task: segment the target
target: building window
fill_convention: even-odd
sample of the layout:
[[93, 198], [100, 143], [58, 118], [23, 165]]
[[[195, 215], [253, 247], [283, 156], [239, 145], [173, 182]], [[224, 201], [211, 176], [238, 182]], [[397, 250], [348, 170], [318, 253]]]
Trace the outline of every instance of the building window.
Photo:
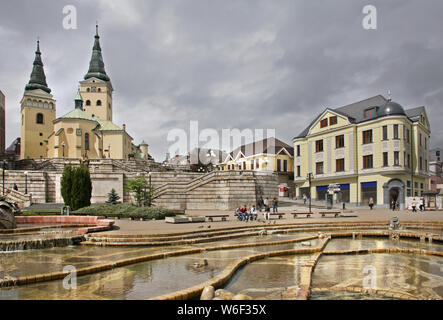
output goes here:
[[428, 162], [429, 161], [425, 160], [425, 172], [428, 172]]
[[277, 171], [280, 172], [281, 170], [281, 159], [277, 159]]
[[339, 135], [341, 136], [336, 136], [336, 146], [337, 150], [339, 148], [343, 148], [345, 146], [344, 143], [344, 135]]
[[369, 156], [364, 156], [363, 159], [363, 169], [369, 169], [373, 168], [373, 155], [367, 155]]
[[91, 87], [91, 92], [96, 92], [96, 87]]
[[87, 133], [85, 133], [85, 150], [89, 150], [89, 134]]
[[322, 128], [329, 126], [328, 125], [328, 121], [327, 119], [323, 119], [322, 121], [321, 119], [320, 126]]
[[323, 140], [317, 140], [316, 143], [316, 152], [323, 152]]
[[102, 104], [101, 100], [97, 100], [96, 104], [97, 106], [101, 106]]
[[388, 140], [388, 128], [387, 126], [383, 126], [382, 129], [382, 134], [383, 140]]
[[425, 136], [424, 141], [424, 146], [426, 150], [427, 148], [427, 139]]
[[411, 157], [408, 153], [407, 158], [407, 167], [410, 168], [411, 168]]
[[301, 155], [301, 149], [300, 145], [297, 145], [297, 157], [300, 157]]
[[383, 152], [383, 167], [387, 167], [389, 166], [388, 159], [388, 152]]
[[368, 109], [370, 110], [365, 110], [364, 115], [365, 120], [367, 118], [368, 118], [372, 117], [374, 109]]
[[228, 164], [228, 170], [232, 169], [231, 168], [230, 164], [229, 166]]
[[89, 100], [86, 101], [86, 106], [90, 106], [91, 105], [91, 101]]
[[288, 160], [283, 160], [283, 171], [286, 172], [288, 171]]
[[420, 132], [419, 137], [419, 145], [422, 146], [422, 135]]
[[394, 153], [394, 166], [398, 166], [400, 165], [399, 158], [399, 153], [400, 152], [396, 151]]
[[317, 162], [316, 165], [316, 173], [317, 175], [322, 174], [323, 174], [324, 171], [323, 162]]
[[369, 144], [373, 142], [372, 137], [372, 130], [366, 130], [368, 131], [363, 131], [363, 144]]
[[99, 89], [96, 91], [101, 92], [101, 88], [97, 88]]
[[301, 166], [297, 166], [297, 177], [301, 177]]
[[256, 159], [256, 168], [259, 169], [260, 168], [259, 165], [260, 161], [259, 163], [259, 159]]
[[251, 160], [250, 162], [250, 166], [251, 168], [249, 169], [254, 170], [254, 160]]
[[410, 143], [410, 131], [408, 128], [406, 131], [406, 137], [407, 143]]
[[423, 160], [421, 156], [419, 160], [419, 166], [421, 172], [423, 169]]
[[330, 125], [334, 125], [337, 124], [337, 116], [334, 116], [329, 118], [329, 123]]
[[337, 159], [336, 162], [336, 172], [344, 172], [345, 170], [345, 166], [344, 159]]
[[91, 91], [90, 88], [87, 88], [87, 92], [90, 92]]
[[399, 128], [398, 124], [395, 124], [393, 127], [393, 138], [395, 139], [399, 139]]
[[43, 124], [44, 122], [44, 117], [42, 113], [37, 113], [36, 118], [36, 123], [39, 124]]
[[246, 170], [246, 162], [243, 162], [243, 170]]

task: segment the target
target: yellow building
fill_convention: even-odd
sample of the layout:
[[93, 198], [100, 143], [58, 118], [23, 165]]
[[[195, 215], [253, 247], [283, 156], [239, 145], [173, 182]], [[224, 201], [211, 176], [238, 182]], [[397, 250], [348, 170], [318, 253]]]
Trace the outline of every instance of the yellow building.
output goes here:
[[88, 72], [80, 83], [79, 90], [75, 99], [75, 109], [61, 117], [56, 118], [56, 103], [46, 82], [40, 50], [38, 41], [31, 79], [25, 89], [25, 93], [21, 102], [21, 158], [80, 158], [99, 159], [103, 158], [122, 159], [138, 158], [152, 159], [148, 153], [148, 145], [144, 142], [139, 146], [135, 146], [132, 142], [132, 138], [126, 131], [126, 124], [121, 128], [112, 122], [113, 105], [112, 100], [113, 87], [104, 67], [97, 27], [93, 49]]
[[229, 154], [220, 166], [221, 170], [244, 170], [267, 171], [272, 171], [282, 173], [293, 173], [293, 147], [275, 138], [269, 138], [260, 141], [240, 146]]
[[[374, 97], [336, 109], [328, 108], [311, 122], [309, 126], [294, 139], [294, 179], [297, 197], [311, 194], [312, 199], [325, 200], [330, 185], [338, 185], [335, 195], [336, 200], [353, 204], [367, 204], [372, 197], [376, 206], [388, 207], [393, 200], [398, 201], [403, 208], [407, 196], [419, 196], [428, 189], [428, 154], [430, 134], [430, 128], [425, 108], [421, 107], [406, 110], [396, 103], [379, 95]], [[310, 172], [312, 176], [311, 188], [307, 177]]]

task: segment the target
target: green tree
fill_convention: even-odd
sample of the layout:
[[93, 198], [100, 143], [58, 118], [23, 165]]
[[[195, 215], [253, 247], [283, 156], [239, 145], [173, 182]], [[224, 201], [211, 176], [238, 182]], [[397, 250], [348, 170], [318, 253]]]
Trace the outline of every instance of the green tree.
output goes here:
[[125, 186], [125, 191], [128, 192], [133, 193], [137, 203], [137, 206], [147, 206], [149, 207], [153, 205], [154, 199], [154, 194], [153, 187], [149, 183], [144, 177], [137, 177], [139, 178], [130, 179]]
[[82, 165], [74, 168], [67, 169], [69, 166], [65, 168], [62, 178], [62, 194], [65, 204], [70, 206], [72, 210], [76, 210], [85, 207], [90, 206], [91, 202], [90, 201], [92, 193], [92, 184], [89, 171], [86, 165]]
[[61, 180], [61, 194], [64, 200], [64, 204], [71, 206], [72, 201], [71, 200], [72, 181], [73, 177], [73, 170], [72, 166], [67, 165], [64, 169], [63, 174]]
[[108, 193], [108, 201], [105, 202], [107, 203], [114, 204], [118, 204], [119, 202], [120, 197], [119, 197], [114, 188], [112, 188], [110, 193]]

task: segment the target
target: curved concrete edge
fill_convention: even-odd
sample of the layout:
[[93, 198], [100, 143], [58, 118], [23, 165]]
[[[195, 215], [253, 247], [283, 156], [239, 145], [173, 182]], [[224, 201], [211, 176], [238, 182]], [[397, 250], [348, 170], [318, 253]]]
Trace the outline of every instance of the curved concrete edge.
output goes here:
[[388, 289], [367, 289], [358, 287], [346, 286], [348, 287], [343, 287], [321, 288], [314, 288], [310, 291], [315, 292], [324, 292], [343, 291], [354, 292], [368, 294], [374, 294], [381, 295], [387, 297], [395, 298], [405, 300], [426, 300], [429, 298], [422, 296], [413, 296], [407, 293], [400, 291]]
[[[247, 226], [241, 226], [218, 228], [211, 229], [211, 230], [205, 232], [215, 232], [229, 230], [238, 230], [254, 228], [262, 228], [266, 227], [279, 228], [286, 228], [290, 226], [300, 227], [301, 226], [312, 226], [310, 227], [325, 225], [331, 225], [331, 222], [304, 222], [302, 223], [291, 223], [270, 225], [260, 224], [254, 224]], [[195, 231], [179, 232], [164, 233], [144, 234], [103, 234], [104, 237], [112, 238], [113, 237], [117, 238], [134, 237], [144, 238], [145, 237], [161, 237], [176, 236], [191, 235], [197, 233], [201, 233], [201, 230], [193, 230]], [[332, 223], [335, 225], [344, 225], [351, 226], [364, 224], [371, 225], [375, 224], [380, 225], [389, 226], [389, 221], [377, 220], [361, 220], [359, 221], [337, 221]], [[443, 228], [443, 222], [438, 221], [426, 220], [421, 221], [419, 220], [406, 220], [401, 222], [402, 225], [411, 224], [419, 225], [421, 227], [428, 225], [434, 227], [434, 228], [439, 227]]]
[[[107, 239], [105, 235], [101, 235], [92, 237], [82, 244], [87, 245], [112, 246], [157, 246], [180, 245], [186, 245], [198, 243], [212, 242], [232, 239], [250, 236], [256, 236], [260, 234], [260, 231], [252, 231], [252, 232], [233, 235], [225, 235], [209, 237], [203, 235], [199, 238], [176, 240], [167, 240], [170, 238], [166, 238], [161, 241], [153, 241], [149, 242], [145, 241], [138, 241], [143, 238], [136, 237], [124, 239], [125, 241], [119, 241], [123, 238], [110, 238], [113, 239], [119, 239], [114, 242], [109, 242], [114, 240]], [[270, 231], [274, 234], [289, 234], [301, 232], [308, 232], [317, 231], [317, 232], [346, 230], [375, 229], [380, 229], [380, 226], [373, 226], [333, 227], [329, 226], [323, 228], [317, 227], [314, 229], [306, 228], [298, 229], [264, 229]], [[418, 234], [404, 231], [392, 231], [386, 230], [384, 231], [378, 231], [370, 232], [366, 231], [362, 232], [355, 231], [351, 232], [335, 232], [332, 237], [336, 238], [353, 236], [357, 237], [366, 236], [366, 237], [371, 236], [377, 237], [389, 235], [393, 233], [398, 233], [401, 237], [412, 238], [419, 238]], [[434, 235], [427, 235], [428, 239], [430, 237], [436, 241], [443, 241], [443, 237]]]
[[186, 300], [198, 298], [205, 287], [212, 286], [215, 288], [220, 288], [233, 277], [238, 269], [251, 262], [270, 257], [299, 254], [307, 254], [319, 252], [321, 247], [316, 248], [306, 249], [294, 249], [273, 251], [251, 255], [237, 260], [229, 265], [219, 274], [215, 277], [203, 283], [183, 290], [151, 298], [148, 300]]

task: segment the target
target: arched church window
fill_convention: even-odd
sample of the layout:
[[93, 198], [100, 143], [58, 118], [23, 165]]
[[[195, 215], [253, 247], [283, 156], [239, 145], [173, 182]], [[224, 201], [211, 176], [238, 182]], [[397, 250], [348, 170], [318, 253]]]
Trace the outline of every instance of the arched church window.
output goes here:
[[101, 106], [102, 104], [101, 100], [97, 100], [96, 104], [97, 106]]
[[91, 92], [96, 92], [96, 87], [91, 87]]
[[89, 134], [87, 133], [85, 133], [85, 150], [89, 150]]
[[98, 88], [98, 92], [101, 92], [101, 88]]
[[44, 122], [44, 117], [42, 113], [37, 113], [36, 118], [36, 123], [39, 124], [43, 124]]
[[53, 109], [53, 104], [52, 101], [49, 105], [51, 110]]
[[90, 92], [90, 88], [87, 88], [87, 92]]
[[32, 106], [32, 101], [28, 99], [26, 102], [27, 107], [28, 106]]
[[91, 105], [91, 101], [89, 100], [86, 101], [86, 106], [90, 106]]

